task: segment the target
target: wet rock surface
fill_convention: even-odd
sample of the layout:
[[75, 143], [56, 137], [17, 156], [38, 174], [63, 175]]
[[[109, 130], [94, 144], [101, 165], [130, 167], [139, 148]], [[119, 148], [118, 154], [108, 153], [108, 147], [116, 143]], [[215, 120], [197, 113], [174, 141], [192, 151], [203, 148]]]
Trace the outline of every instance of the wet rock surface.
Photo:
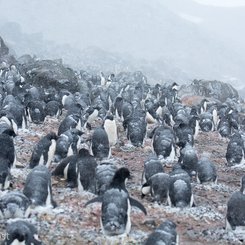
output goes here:
[[233, 99], [232, 98], [238, 99], [239, 97], [238, 91], [233, 87], [230, 84], [219, 81], [213, 80], [215, 81], [199, 80], [193, 80], [191, 84], [187, 85], [182, 85], [179, 92], [179, 96], [187, 96], [188, 93], [190, 97], [191, 96], [195, 95], [197, 96], [201, 96], [209, 98], [215, 99], [221, 102], [225, 102], [227, 98]]
[[[225, 150], [228, 142], [220, 138], [217, 132], [200, 133], [197, 138], [195, 144], [198, 154], [205, 152], [209, 153], [211, 160], [215, 163], [218, 174], [218, 184], [197, 184], [194, 180], [192, 184], [195, 203], [196, 207], [181, 209], [158, 204], [152, 202], [151, 197], [147, 196], [141, 200], [141, 195], [140, 191], [141, 183], [141, 177], [145, 159], [151, 152], [150, 144], [151, 140], [147, 139], [143, 148], [127, 147], [127, 141], [122, 131], [121, 134], [124, 145], [121, 147], [115, 147], [112, 151], [112, 156], [120, 166], [125, 166], [129, 168], [134, 178], [127, 182], [127, 188], [132, 197], [141, 201], [147, 209], [148, 215], [146, 216], [137, 209], [133, 208], [131, 214], [132, 227], [129, 236], [126, 240], [111, 244], [142, 244], [148, 235], [163, 221], [168, 218], [177, 223], [177, 230], [180, 237], [180, 244], [244, 244], [245, 235], [237, 234], [234, 232], [225, 230], [225, 226], [226, 204], [231, 194], [239, 188], [240, 182], [240, 178], [244, 173], [244, 168], [230, 168], [225, 165]], [[106, 244], [100, 226], [100, 203], [91, 205], [85, 208], [84, 204], [95, 196], [88, 192], [78, 193], [77, 189], [71, 189], [66, 187], [66, 183], [64, 179], [56, 177], [52, 177], [52, 186], [54, 198], [58, 205], [55, 209], [45, 209], [40, 212], [32, 213], [28, 220], [37, 227], [40, 238], [45, 244]], [[30, 170], [28, 166], [33, 146], [42, 136], [51, 131], [57, 132], [58, 127], [60, 120], [47, 117], [43, 125], [30, 124], [29, 128], [25, 130], [20, 130], [18, 135], [15, 139], [16, 148], [17, 152], [18, 168], [12, 169], [13, 183], [13, 189], [23, 190], [26, 177]], [[0, 232], [4, 233], [6, 221], [2, 219]], [[52, 163], [51, 169], [55, 168], [55, 163]], [[165, 170], [170, 171], [171, 167]]]
[[77, 79], [75, 73], [72, 69], [67, 67], [63, 65], [62, 60], [39, 60], [31, 59], [27, 57], [22, 57], [20, 60], [21, 64], [19, 66], [21, 73], [25, 78], [27, 83], [35, 85], [44, 88], [48, 88], [52, 87], [59, 91], [62, 89], [67, 89], [72, 93], [78, 90], [78, 84]]

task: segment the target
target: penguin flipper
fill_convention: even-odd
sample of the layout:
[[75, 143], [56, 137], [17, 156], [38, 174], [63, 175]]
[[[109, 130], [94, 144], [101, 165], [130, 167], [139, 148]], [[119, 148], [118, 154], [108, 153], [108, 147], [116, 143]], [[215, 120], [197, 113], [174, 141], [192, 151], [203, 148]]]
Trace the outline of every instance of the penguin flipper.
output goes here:
[[84, 207], [86, 207], [86, 206], [96, 202], [102, 202], [102, 196], [97, 196], [99, 197], [96, 197], [92, 199], [85, 203]]
[[135, 199], [134, 199], [131, 197], [129, 197], [130, 202], [131, 206], [134, 206], [138, 208], [146, 215], [147, 215], [147, 212], [145, 208], [140, 202]]

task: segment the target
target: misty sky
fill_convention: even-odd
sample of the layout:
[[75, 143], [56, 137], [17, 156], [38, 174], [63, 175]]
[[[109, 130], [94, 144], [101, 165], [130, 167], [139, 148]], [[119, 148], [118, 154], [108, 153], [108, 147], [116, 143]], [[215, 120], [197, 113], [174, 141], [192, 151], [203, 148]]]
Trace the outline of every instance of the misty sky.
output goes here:
[[[0, 20], [0, 29], [7, 22], [15, 22], [19, 24], [22, 32], [27, 34], [36, 33], [42, 33], [41, 39], [53, 41], [58, 44], [68, 44], [73, 48], [83, 50], [90, 46], [94, 46], [109, 52], [121, 53], [125, 58], [128, 54], [133, 57], [153, 61], [159, 60], [157, 69], [162, 70], [167, 69], [166, 73], [176, 74], [181, 73], [186, 74], [192, 78], [241, 80], [245, 79], [245, 73], [243, 68], [245, 64], [245, 34], [244, 30], [245, 16], [245, 0], [123, 0], [92, 0], [88, 1], [82, 0], [53, 0], [49, 1], [31, 0], [0, 0], [1, 15]], [[15, 46], [20, 56], [19, 50], [31, 50], [21, 46], [27, 43], [8, 33], [5, 25], [4, 35], [8, 38], [7, 42]], [[37, 45], [46, 45], [41, 42]], [[41, 50], [40, 46], [35, 50]]]
[[245, 6], [245, 0], [194, 0], [197, 2], [202, 4], [215, 6], [224, 7], [236, 7]]

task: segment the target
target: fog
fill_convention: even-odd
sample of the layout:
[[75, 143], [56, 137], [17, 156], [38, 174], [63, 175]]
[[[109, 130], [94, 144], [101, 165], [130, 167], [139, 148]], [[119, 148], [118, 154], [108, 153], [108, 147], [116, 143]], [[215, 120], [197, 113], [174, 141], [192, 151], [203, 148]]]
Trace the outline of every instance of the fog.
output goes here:
[[118, 72], [122, 70], [141, 70], [149, 77], [149, 81], [158, 82], [173, 80], [183, 83], [193, 79], [214, 79], [229, 82], [238, 88], [242, 86], [245, 78], [245, 34], [243, 24], [245, 20], [245, 6], [224, 7], [201, 4], [202, 0], [103, 0], [74, 0], [70, 1], [60, 0], [45, 1], [35, 0], [0, 0], [0, 34], [11, 48], [16, 57], [26, 53], [34, 54], [41, 58], [62, 58], [65, 63], [77, 69], [86, 69]]

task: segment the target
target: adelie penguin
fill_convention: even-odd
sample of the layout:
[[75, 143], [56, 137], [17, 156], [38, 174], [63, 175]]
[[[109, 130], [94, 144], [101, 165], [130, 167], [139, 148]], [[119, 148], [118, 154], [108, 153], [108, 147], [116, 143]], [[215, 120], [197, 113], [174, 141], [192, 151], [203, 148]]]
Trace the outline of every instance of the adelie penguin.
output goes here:
[[91, 149], [94, 156], [100, 160], [107, 158], [109, 158], [111, 153], [109, 141], [108, 135], [103, 127], [97, 127], [94, 131], [92, 135], [91, 144]]
[[118, 135], [116, 121], [113, 116], [114, 115], [107, 115], [104, 120], [104, 122], [103, 126], [108, 136], [109, 143], [110, 147], [116, 145], [118, 141]]
[[85, 125], [83, 126], [90, 129], [91, 129], [91, 124], [98, 118], [100, 109], [102, 109], [98, 106], [93, 106], [95, 107], [90, 106], [86, 111], [84, 117], [86, 121]]
[[175, 159], [176, 154], [175, 149], [175, 136], [173, 131], [170, 127], [163, 125], [158, 127], [153, 131], [152, 145], [153, 151], [154, 152], [155, 152], [158, 158], [162, 161], [167, 163], [168, 162], [173, 163], [173, 162]]
[[204, 154], [198, 161], [197, 168], [196, 167], [197, 173], [197, 182], [199, 183], [212, 182], [217, 183], [217, 173], [216, 168], [213, 162], [211, 162], [209, 158]]
[[43, 244], [39, 239], [37, 230], [34, 225], [24, 220], [18, 220], [16, 221], [15, 221], [8, 223], [6, 230], [6, 233], [7, 235], [5, 239], [2, 244], [3, 245], [25, 244], [28, 245], [41, 245]]
[[40, 101], [31, 101], [27, 104], [26, 108], [29, 121], [30, 122], [32, 122], [36, 124], [40, 124], [44, 122], [46, 116], [44, 108], [44, 102]]
[[151, 189], [151, 187], [149, 181], [152, 176], [159, 173], [163, 173], [164, 171], [162, 163], [158, 159], [153, 157], [153, 158], [148, 159], [144, 164], [144, 169], [142, 174], [141, 185], [142, 183], [141, 192], [141, 196], [142, 198], [146, 195], [150, 193]]
[[179, 237], [176, 231], [176, 225], [173, 221], [169, 220], [167, 220], [163, 222], [155, 229], [155, 231], [150, 234], [146, 240], [144, 244], [145, 245], [178, 245], [179, 243]]
[[227, 162], [228, 166], [233, 166], [239, 164], [243, 164], [245, 163], [244, 156], [245, 152], [244, 145], [244, 141], [240, 133], [239, 132], [235, 132], [231, 137], [229, 142], [227, 146], [226, 153], [225, 157], [226, 157]]
[[194, 205], [194, 201], [191, 184], [191, 180], [189, 175], [187, 172], [183, 170], [179, 164], [176, 164], [173, 168], [172, 172], [170, 172], [169, 196], [169, 205], [172, 206], [182, 208], [187, 207], [191, 207]]
[[135, 107], [133, 114], [127, 118], [127, 138], [131, 144], [135, 147], [143, 147], [147, 129], [146, 130], [147, 124], [145, 120], [145, 112], [141, 109], [137, 107], [136, 109]]
[[170, 179], [169, 174], [165, 173], [158, 173], [153, 175], [149, 178], [148, 182], [150, 186], [150, 192], [152, 197], [152, 201], [155, 202], [156, 202], [160, 205], [161, 204], [166, 204], [168, 203], [169, 191]]
[[102, 161], [96, 168], [96, 187], [97, 193], [98, 195], [102, 195], [104, 194], [106, 190], [108, 190], [110, 184], [116, 171], [117, 171], [117, 167], [113, 163], [106, 161]]
[[79, 114], [71, 114], [67, 116], [60, 122], [58, 129], [58, 133], [57, 133], [59, 137], [62, 133], [63, 133], [72, 128], [78, 128], [76, 129], [81, 130], [82, 126], [82, 124], [81, 119]]
[[64, 177], [66, 179], [67, 183], [67, 187], [72, 188], [78, 187], [77, 186], [77, 155], [71, 155], [61, 160], [52, 173], [53, 177], [54, 176]]
[[227, 204], [226, 224], [226, 229], [229, 230], [243, 230], [244, 233], [245, 227], [245, 181], [245, 177], [244, 175], [241, 179], [241, 186], [240, 190], [232, 194]]
[[47, 134], [47, 135], [40, 139], [38, 143], [34, 146], [31, 157], [30, 162], [30, 168], [33, 168], [38, 165], [45, 165], [48, 167], [49, 167], [51, 162], [53, 159], [56, 147], [56, 141], [58, 137], [57, 136], [54, 132], [51, 132]]
[[57, 205], [53, 198], [52, 194], [51, 179], [51, 175], [49, 171], [46, 166], [40, 165], [39, 165], [32, 169], [32, 170], [27, 176], [23, 192], [30, 200], [31, 202], [31, 206], [35, 208], [35, 207], [39, 206], [50, 207], [56, 207]]
[[64, 158], [71, 155], [76, 154], [77, 154], [78, 149], [81, 142], [81, 136], [83, 133], [83, 132], [77, 129], [73, 128], [66, 131], [59, 136], [56, 142], [56, 147], [54, 159], [55, 162], [58, 162]]
[[14, 137], [16, 136], [15, 132], [11, 129], [7, 129], [1, 134], [0, 135], [0, 158], [6, 159], [9, 163], [9, 168], [12, 168], [10, 167], [15, 166], [16, 160], [16, 155], [14, 143], [13, 138]]
[[88, 150], [83, 148], [81, 150], [80, 148], [77, 158], [77, 177], [78, 189], [80, 193], [84, 191], [89, 191], [95, 194], [96, 192], [96, 171], [97, 163], [94, 157], [95, 156], [90, 155]]
[[1, 190], [9, 188], [11, 176], [10, 171], [13, 166], [15, 166], [16, 160], [16, 155], [15, 148], [12, 136], [15, 136], [14, 130], [8, 129], [1, 134], [0, 135], [0, 186]]
[[195, 176], [196, 174], [198, 159], [197, 153], [194, 147], [189, 143], [187, 143], [184, 148], [180, 151], [179, 163], [181, 163], [181, 167], [191, 176]]
[[146, 215], [146, 211], [143, 205], [139, 202], [131, 197], [126, 189], [125, 182], [130, 177], [130, 173], [128, 169], [124, 167], [117, 170], [109, 186], [109, 189], [101, 196], [95, 198], [87, 202], [85, 205], [86, 206], [95, 202], [102, 202], [101, 213], [101, 225], [103, 233], [106, 237], [123, 236], [129, 234], [131, 227], [131, 220], [130, 216], [131, 206], [135, 206], [139, 208]]
[[30, 200], [21, 192], [17, 191], [12, 191], [3, 195], [0, 199], [0, 209], [2, 218], [8, 219], [19, 218], [23, 218], [28, 216], [28, 208], [30, 204]]
[[50, 100], [52, 101], [47, 102], [45, 106], [45, 112], [46, 116], [54, 117], [55, 118], [59, 118], [60, 115], [61, 117], [62, 111], [62, 107], [60, 102], [59, 104], [59, 102], [55, 100]]

